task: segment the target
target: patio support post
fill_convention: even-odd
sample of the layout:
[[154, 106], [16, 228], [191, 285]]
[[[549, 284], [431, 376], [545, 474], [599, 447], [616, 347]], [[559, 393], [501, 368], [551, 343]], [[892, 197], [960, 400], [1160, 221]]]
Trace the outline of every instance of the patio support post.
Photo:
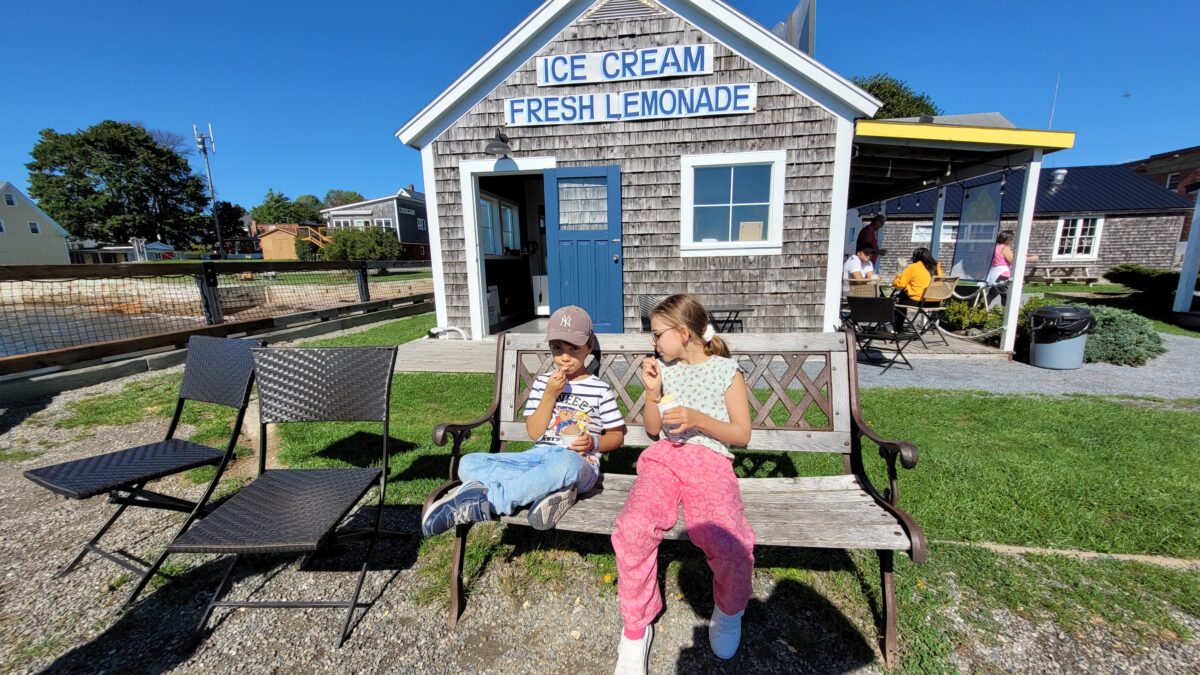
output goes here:
[[945, 202], [945, 186], [940, 186], [938, 189], [931, 237], [930, 250], [935, 261], [941, 258], [939, 253], [941, 236], [943, 225]]
[[1021, 306], [1021, 296], [1031, 233], [1043, 155], [1042, 148], [1033, 149], [1032, 157], [1026, 167], [1021, 196], [1019, 215], [1015, 234], [1016, 242], [1011, 269], [1010, 292], [1004, 315], [1004, 327], [1001, 338], [1001, 349], [1012, 353], [1015, 344], [1017, 324]]
[[1187, 312], [1191, 310], [1195, 291], [1197, 274], [1200, 269], [1200, 198], [1198, 198], [1193, 213], [1191, 226], [1173, 306], [1174, 312]]

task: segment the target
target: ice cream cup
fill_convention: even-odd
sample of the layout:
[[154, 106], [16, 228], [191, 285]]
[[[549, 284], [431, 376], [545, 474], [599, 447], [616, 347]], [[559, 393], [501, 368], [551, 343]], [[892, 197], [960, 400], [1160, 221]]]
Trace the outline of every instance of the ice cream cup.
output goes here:
[[681, 402], [674, 394], [665, 394], [660, 400], [657, 405], [660, 415], [660, 416], [669, 410], [681, 406]]
[[563, 447], [570, 448], [578, 437], [583, 433], [577, 425], [572, 424], [560, 432], [559, 444]]

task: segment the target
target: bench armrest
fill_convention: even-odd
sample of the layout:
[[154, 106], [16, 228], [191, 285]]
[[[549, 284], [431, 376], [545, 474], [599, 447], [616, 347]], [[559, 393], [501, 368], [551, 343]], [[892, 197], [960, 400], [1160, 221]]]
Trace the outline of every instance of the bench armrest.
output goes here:
[[899, 457], [901, 466], [906, 469], [912, 469], [918, 464], [919, 452], [917, 446], [909, 441], [884, 439], [861, 418], [860, 412], [855, 405], [851, 413], [861, 435], [866, 437], [880, 448], [880, 455], [894, 464], [895, 458]]
[[462, 441], [470, 437], [470, 432], [479, 427], [494, 420], [497, 406], [493, 404], [484, 415], [470, 422], [458, 423], [447, 422], [436, 425], [433, 430], [432, 439], [435, 446], [443, 446], [447, 441], [447, 434], [452, 435], [455, 439], [453, 450], [456, 454]]

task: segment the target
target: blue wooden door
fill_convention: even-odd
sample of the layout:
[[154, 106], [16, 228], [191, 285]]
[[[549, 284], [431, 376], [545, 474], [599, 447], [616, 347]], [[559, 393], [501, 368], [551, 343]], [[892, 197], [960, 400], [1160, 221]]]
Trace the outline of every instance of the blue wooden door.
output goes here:
[[564, 306], [578, 305], [591, 315], [596, 333], [623, 333], [622, 255], [621, 240], [620, 173], [618, 166], [596, 167], [563, 168], [545, 171], [545, 193], [549, 298], [552, 311]]

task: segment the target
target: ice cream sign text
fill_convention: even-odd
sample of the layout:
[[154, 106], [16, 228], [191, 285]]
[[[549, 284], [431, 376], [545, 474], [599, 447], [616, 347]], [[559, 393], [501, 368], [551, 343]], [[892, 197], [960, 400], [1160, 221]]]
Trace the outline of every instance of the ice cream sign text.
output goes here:
[[[512, 98], [505, 101], [505, 118], [507, 126], [525, 126], [592, 123], [613, 121], [753, 113], [756, 105], [756, 82], [594, 93], [565, 94]], [[710, 44], [691, 44], [638, 49], [538, 57], [535, 63], [538, 85], [551, 87], [651, 79], [708, 75], [713, 73], [714, 47]]]

